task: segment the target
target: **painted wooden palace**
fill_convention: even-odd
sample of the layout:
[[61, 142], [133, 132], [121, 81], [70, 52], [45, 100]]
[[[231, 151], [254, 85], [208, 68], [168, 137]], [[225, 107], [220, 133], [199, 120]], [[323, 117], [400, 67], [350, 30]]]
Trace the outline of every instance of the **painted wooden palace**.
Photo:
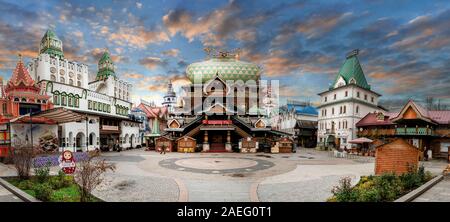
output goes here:
[[[268, 151], [275, 146], [280, 139], [288, 134], [272, 130], [264, 108], [263, 98], [268, 89], [261, 84], [260, 74], [261, 70], [257, 65], [239, 60], [239, 53], [231, 52], [221, 52], [213, 53], [209, 51], [208, 60], [191, 64], [186, 69], [187, 76], [192, 83], [187, 86], [183, 87], [184, 93], [179, 106], [176, 106], [170, 114], [167, 125], [165, 138], [175, 145], [181, 142], [183, 147], [182, 151], [225, 152], [247, 152]], [[183, 141], [196, 146], [195, 149], [188, 149]]]

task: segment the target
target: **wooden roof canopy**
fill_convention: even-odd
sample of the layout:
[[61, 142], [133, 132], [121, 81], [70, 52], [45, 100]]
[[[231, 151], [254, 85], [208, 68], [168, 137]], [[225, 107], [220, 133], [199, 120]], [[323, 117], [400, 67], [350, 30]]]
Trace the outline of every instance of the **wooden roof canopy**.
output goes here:
[[70, 122], [74, 122], [82, 120], [86, 118], [86, 115], [83, 115], [64, 108], [65, 107], [58, 107], [60, 108], [56, 108], [35, 113], [23, 115], [19, 117], [12, 120], [11, 119], [11, 123], [18, 122], [29, 122], [30, 118], [45, 119], [49, 121], [54, 122], [57, 124]]

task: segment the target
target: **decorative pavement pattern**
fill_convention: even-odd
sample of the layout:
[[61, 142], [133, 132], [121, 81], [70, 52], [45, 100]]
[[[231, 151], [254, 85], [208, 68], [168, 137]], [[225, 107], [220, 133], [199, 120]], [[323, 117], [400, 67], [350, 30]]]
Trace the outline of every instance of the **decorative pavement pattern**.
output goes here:
[[238, 158], [216, 157], [195, 157], [193, 158], [176, 158], [166, 159], [159, 162], [159, 165], [163, 167], [175, 170], [182, 171], [197, 173], [212, 174], [221, 174], [242, 173], [246, 173], [253, 172], [270, 168], [274, 166], [272, 162], [265, 160], [249, 158]]

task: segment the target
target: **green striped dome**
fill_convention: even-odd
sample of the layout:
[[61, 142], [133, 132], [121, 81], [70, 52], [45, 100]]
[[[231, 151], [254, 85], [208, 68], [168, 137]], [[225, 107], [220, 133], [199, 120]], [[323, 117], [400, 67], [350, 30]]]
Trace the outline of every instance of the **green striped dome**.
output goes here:
[[223, 58], [214, 58], [204, 61], [191, 64], [186, 68], [187, 77], [194, 83], [201, 81], [203, 83], [213, 78], [218, 74], [223, 80], [235, 80], [233, 81], [241, 80], [245, 82], [249, 80], [259, 80], [260, 71], [260, 67], [256, 65], [251, 63], [238, 60], [234, 58], [227, 57]]

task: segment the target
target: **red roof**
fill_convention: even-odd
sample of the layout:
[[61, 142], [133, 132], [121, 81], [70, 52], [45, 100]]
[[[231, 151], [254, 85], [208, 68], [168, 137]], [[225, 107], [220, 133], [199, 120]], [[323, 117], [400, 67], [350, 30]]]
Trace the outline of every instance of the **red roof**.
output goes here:
[[429, 117], [433, 120], [440, 124], [450, 124], [450, 110], [446, 110], [444, 111], [428, 111]]
[[39, 92], [39, 87], [35, 85], [34, 81], [25, 67], [21, 58], [20, 58], [12, 75], [10, 80], [9, 80], [5, 89], [7, 92], [11, 91], [15, 89], [27, 89], [31, 90], [35, 92]]
[[399, 114], [393, 113], [386, 113], [383, 120], [378, 120], [377, 115], [379, 114], [377, 113], [369, 113], [359, 121], [356, 123], [356, 127], [369, 126], [391, 125], [394, 123], [391, 120], [391, 118], [396, 116]]
[[140, 104], [139, 104], [138, 108], [142, 109], [146, 114], [148, 118], [160, 118], [168, 113], [168, 111], [167, 107], [152, 107], [142, 103]]
[[[440, 111], [430, 111], [414, 102], [411, 99], [402, 109], [402, 111], [410, 104], [416, 108], [420, 115], [436, 123], [441, 124], [450, 124], [450, 110]], [[395, 119], [402, 118], [399, 116], [401, 112], [396, 112], [398, 113], [386, 113], [383, 120], [377, 120], [377, 113], [369, 113], [359, 121], [356, 123], [356, 127], [368, 126], [372, 126], [389, 125], [396, 124], [392, 121]]]
[[8, 83], [8, 85], [18, 86], [21, 84], [25, 85], [26, 86], [34, 86], [35, 82], [34, 81], [29, 74], [23, 63], [21, 59], [20, 59], [16, 66], [16, 67], [11, 78]]

